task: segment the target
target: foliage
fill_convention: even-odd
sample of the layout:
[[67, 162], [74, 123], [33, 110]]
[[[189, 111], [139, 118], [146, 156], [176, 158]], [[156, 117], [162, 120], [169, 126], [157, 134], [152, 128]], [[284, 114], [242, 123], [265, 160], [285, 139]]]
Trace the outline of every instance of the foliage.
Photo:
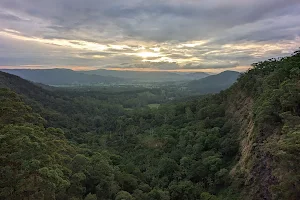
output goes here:
[[[300, 54], [296, 52], [293, 56], [279, 59], [274, 59], [254, 64], [254, 68], [242, 75], [231, 88], [218, 94], [165, 103], [172, 96], [176, 95], [172, 90], [150, 89], [105, 89], [67, 88], [47, 90], [14, 76], [1, 73], [0, 106], [0, 199], [81, 199], [90, 200], [94, 199], [115, 200], [127, 199], [164, 200], [199, 200], [238, 199], [241, 191], [249, 191], [248, 199], [258, 199], [262, 196], [266, 199], [299, 199], [299, 187], [300, 109], [300, 87], [299, 78]], [[238, 104], [240, 99], [230, 100], [241, 93], [253, 100], [253, 107], [249, 108], [252, 113], [244, 113], [240, 110], [234, 111], [244, 114], [253, 121], [254, 127], [249, 137], [251, 145], [248, 171], [250, 178], [243, 174], [242, 170], [234, 167], [240, 158], [241, 151], [239, 126], [244, 119], [235, 120], [230, 114], [233, 105]], [[268, 183], [262, 185], [260, 180], [267, 174]], [[233, 169], [242, 177], [230, 175]]]

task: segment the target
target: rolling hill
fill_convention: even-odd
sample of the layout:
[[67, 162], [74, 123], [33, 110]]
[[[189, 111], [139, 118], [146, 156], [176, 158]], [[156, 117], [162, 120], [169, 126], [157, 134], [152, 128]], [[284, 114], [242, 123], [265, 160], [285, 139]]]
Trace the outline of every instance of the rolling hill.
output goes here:
[[240, 73], [239, 72], [231, 71], [225, 71], [219, 74], [209, 76], [199, 80], [195, 80], [190, 82], [187, 84], [187, 88], [192, 91], [195, 92], [203, 94], [212, 93], [216, 93], [228, 88], [237, 80], [240, 75]]
[[191, 73], [185, 74], [185, 76], [194, 80], [200, 79], [210, 76], [211, 74], [203, 72], [193, 72], [195, 73]]

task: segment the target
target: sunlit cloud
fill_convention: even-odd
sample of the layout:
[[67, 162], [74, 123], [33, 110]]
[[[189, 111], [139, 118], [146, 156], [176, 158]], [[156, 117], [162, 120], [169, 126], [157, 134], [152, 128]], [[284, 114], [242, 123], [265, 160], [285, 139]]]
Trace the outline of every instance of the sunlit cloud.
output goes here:
[[150, 59], [146, 59], [146, 58], [141, 61], [145, 62], [149, 62], [156, 63], [165, 62], [174, 63], [183, 64], [197, 62], [201, 61], [201, 59], [196, 57], [187, 58], [183, 59], [184, 58], [179, 58], [173, 59], [169, 57], [156, 57], [158, 58]]
[[205, 40], [201, 41], [192, 41], [188, 43], [185, 43], [177, 45], [177, 48], [183, 48], [187, 47], [191, 48], [203, 45], [209, 42], [209, 40]]
[[12, 29], [4, 29], [5, 32], [8, 32], [16, 34], [20, 34], [20, 32]]
[[155, 57], [153, 58], [159, 57], [163, 56], [161, 55], [163, 54], [152, 52], [138, 52], [140, 53], [132, 54], [133, 55], [134, 55], [138, 56], [142, 58], [152, 58]]
[[173, 63], [176, 61], [174, 59], [167, 57], [158, 57], [160, 58], [153, 59], [151, 60], [146, 58], [141, 61], [146, 62], [158, 63], [163, 62]]
[[149, 70], [216, 71], [233, 70], [240, 71], [247, 70], [252, 63], [272, 57], [285, 56], [300, 48], [300, 12], [300, 2], [295, 0], [259, 0], [245, 1], [229, 0], [225, 2], [207, 0], [199, 1], [189, 0], [184, 2], [179, 0], [161, 1], [133, 0], [121, 1], [76, 1], [62, 0], [40, 1], [23, 0], [13, 3], [9, 0], [1, 0], [0, 5], [0, 68], [6, 67], [35, 68], [64, 67], [78, 70], [85, 69], [107, 68], [109, 66], [114, 69], [136, 69]]
[[8, 32], [0, 31], [0, 36], [4, 36], [19, 40], [36, 42], [44, 44], [55, 45], [59, 46], [72, 48], [77, 49], [90, 50], [99, 51], [103, 51], [109, 49], [109, 46], [91, 42], [77, 40], [73, 40], [55, 39], [46, 39], [35, 37], [28, 37], [21, 35], [17, 35], [10, 32]]
[[[296, 51], [299, 46], [300, 48], [300, 37], [296, 36], [294, 40], [290, 41], [291, 40], [282, 40], [277, 42], [271, 43], [258, 42], [258, 43], [252, 42], [254, 43], [248, 42], [233, 44], [228, 44], [222, 45], [221, 49], [227, 49], [231, 50], [227, 53], [242, 52], [248, 51], [251, 56], [258, 58], [263, 57], [266, 55], [271, 54], [276, 51], [278, 51], [284, 53]], [[210, 53], [217, 53], [215, 52], [207, 52]], [[219, 52], [222, 53], [222, 52], [223, 51]]]
[[148, 48], [154, 51], [155, 52], [160, 52], [161, 48], [157, 47], [152, 47], [154, 48]]

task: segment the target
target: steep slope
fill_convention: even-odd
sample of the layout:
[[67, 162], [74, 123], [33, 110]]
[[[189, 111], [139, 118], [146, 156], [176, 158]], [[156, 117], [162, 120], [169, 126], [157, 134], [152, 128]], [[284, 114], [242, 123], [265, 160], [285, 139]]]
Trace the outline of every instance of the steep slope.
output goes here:
[[74, 71], [67, 69], [2, 69], [1, 71], [16, 75], [28, 80], [39, 83], [51, 85], [70, 85], [77, 84], [75, 85], [85, 84], [83, 85], [90, 84], [108, 84], [115, 83], [123, 81], [123, 79], [109, 76], [93, 75], [88, 75], [80, 72]]
[[[12, 74], [7, 73], [0, 71], [0, 87], [3, 88], [8, 88], [12, 90], [21, 95], [34, 99], [38, 101], [45, 101], [50, 94], [51, 93], [47, 90], [44, 90], [41, 86], [29, 81]], [[52, 93], [51, 94], [57, 97], [57, 96]]]
[[205, 78], [199, 80], [195, 80], [190, 82], [187, 84], [187, 88], [192, 91], [203, 94], [212, 93], [216, 93], [228, 88], [235, 82], [240, 75], [240, 73], [233, 71], [226, 71], [219, 74], [209, 76]]
[[[22, 100], [33, 108], [33, 110], [43, 116], [47, 120], [46, 127], [50, 126], [63, 129], [69, 133], [72, 131], [68, 130], [72, 128], [75, 133], [74, 129], [78, 129], [82, 128], [82, 124], [88, 125], [89, 130], [96, 128], [94, 124], [94, 118], [97, 116], [107, 116], [102, 121], [103, 125], [108, 121], [112, 121], [114, 115], [121, 113], [124, 109], [111, 100], [120, 98], [117, 96], [109, 95], [109, 93], [99, 91], [95, 96], [92, 91], [90, 94], [75, 91], [70, 90], [68, 93], [58, 90], [46, 89], [37, 84], [8, 73], [0, 72], [0, 88], [7, 88], [15, 92], [22, 97]], [[77, 119], [79, 115], [81, 119]]]
[[263, 199], [267, 200], [276, 199], [282, 199], [295, 200], [300, 198], [300, 172], [298, 167], [300, 151], [300, 86], [300, 53], [296, 51], [293, 56], [280, 59], [271, 59], [267, 61], [254, 64], [254, 68], [241, 76], [236, 84], [227, 91], [228, 95], [227, 106], [227, 114], [240, 128], [238, 132], [240, 140], [240, 157], [237, 164], [231, 171], [234, 187], [239, 188], [242, 192], [243, 199]]

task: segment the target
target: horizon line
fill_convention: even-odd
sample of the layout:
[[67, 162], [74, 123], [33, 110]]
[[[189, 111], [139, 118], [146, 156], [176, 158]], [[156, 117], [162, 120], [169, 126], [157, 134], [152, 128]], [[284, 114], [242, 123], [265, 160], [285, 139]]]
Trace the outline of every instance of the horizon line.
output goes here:
[[194, 72], [215, 73], [226, 71], [231, 71], [244, 72], [251, 68], [251, 66], [240, 66], [229, 68], [217, 68], [197, 69], [166, 69], [146, 68], [122, 68], [106, 67], [102, 68], [96, 67], [76, 66], [57, 66], [51, 67], [40, 65], [24, 65], [22, 66], [0, 66], [0, 70], [5, 70], [5, 69], [9, 70], [16, 69], [45, 69], [67, 69], [75, 71], [84, 71], [103, 70], [122, 71], [143, 72], [175, 72], [186, 73], [190, 72], [190, 73]]

